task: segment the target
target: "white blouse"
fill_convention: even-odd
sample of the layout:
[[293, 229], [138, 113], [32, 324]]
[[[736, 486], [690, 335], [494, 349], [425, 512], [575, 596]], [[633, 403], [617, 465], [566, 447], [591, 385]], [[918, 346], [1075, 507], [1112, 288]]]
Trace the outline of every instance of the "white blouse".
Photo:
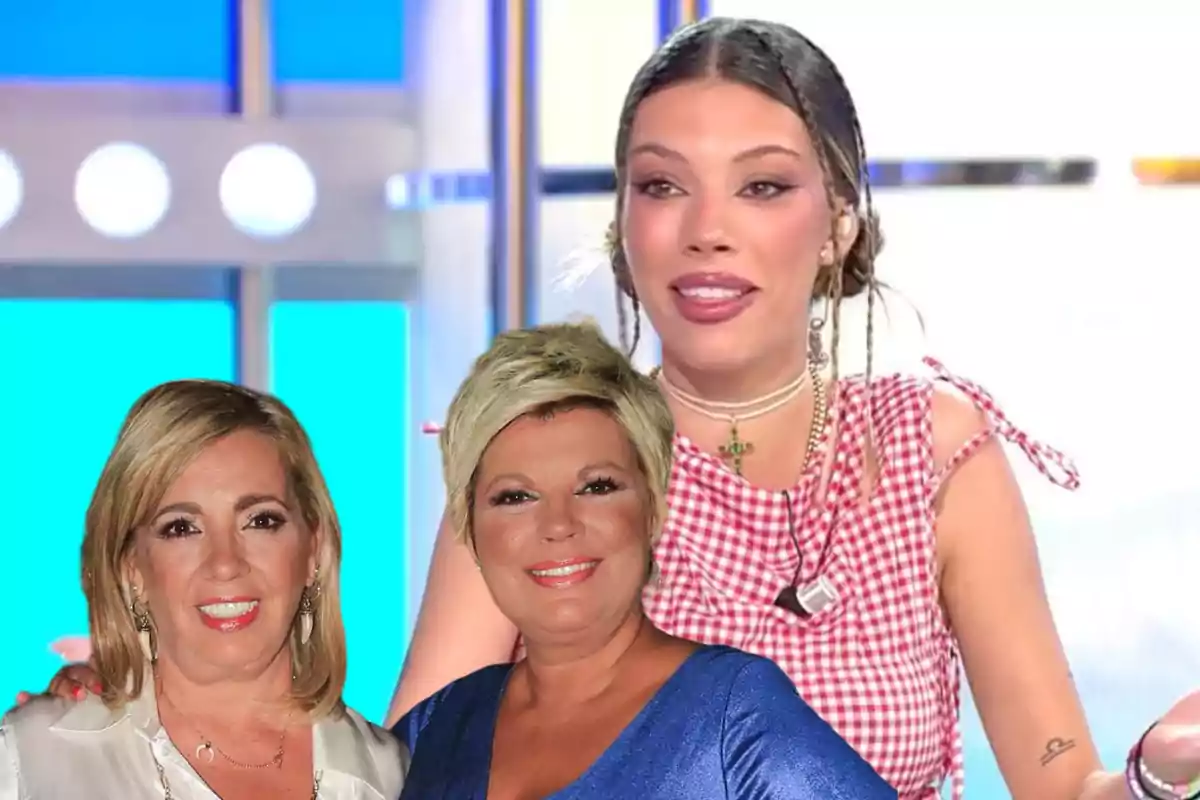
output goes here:
[[[162, 800], [165, 794], [156, 765], [161, 764], [174, 800], [218, 800], [171, 742], [159, 719], [152, 691], [121, 709], [110, 710], [95, 696], [76, 702], [41, 696], [8, 713], [0, 723], [0, 800]], [[313, 771], [320, 774], [320, 800], [396, 800], [400, 793], [410, 758], [405, 747], [387, 731], [372, 724], [351, 710], [339, 717], [322, 720], [313, 726]]]

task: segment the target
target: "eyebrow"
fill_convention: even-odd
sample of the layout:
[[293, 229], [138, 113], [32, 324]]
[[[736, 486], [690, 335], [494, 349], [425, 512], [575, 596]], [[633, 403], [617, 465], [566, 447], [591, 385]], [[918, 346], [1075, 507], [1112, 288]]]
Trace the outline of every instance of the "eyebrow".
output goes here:
[[[742, 162], [770, 155], [782, 155], [799, 160], [804, 160], [803, 155], [794, 149], [779, 144], [766, 144], [750, 148], [739, 153], [733, 157], [733, 162]], [[651, 142], [633, 147], [629, 153], [630, 157], [640, 154], [653, 154], [670, 160], [686, 162], [686, 157], [680, 152], [659, 143]]]
[[[276, 503], [288, 509], [288, 504], [283, 500], [272, 494], [249, 494], [239, 498], [234, 506], [235, 511], [240, 512], [259, 504], [266, 503]], [[164, 506], [155, 513], [155, 518], [167, 513], [177, 512], [194, 514], [198, 515], [203, 513], [200, 505], [192, 502], [180, 502]]]
[[[611, 460], [601, 460], [586, 465], [578, 470], [577, 475], [580, 479], [588, 473], [600, 470], [611, 470], [626, 473], [630, 471], [628, 467]], [[513, 473], [502, 473], [492, 477], [487, 482], [485, 488], [489, 489], [497, 483], [507, 479], [528, 484], [536, 483], [531, 478], [523, 473]]]
[[629, 471], [629, 468], [611, 460], [603, 460], [601, 461], [592, 463], [587, 465], [580, 470], [578, 474], [581, 477], [586, 473], [604, 469], [613, 470], [625, 473]]

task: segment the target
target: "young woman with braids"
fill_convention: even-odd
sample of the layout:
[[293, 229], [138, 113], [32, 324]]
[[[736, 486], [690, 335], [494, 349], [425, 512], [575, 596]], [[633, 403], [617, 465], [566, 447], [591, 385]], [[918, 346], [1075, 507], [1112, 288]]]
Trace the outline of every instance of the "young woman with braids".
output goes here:
[[[622, 113], [615, 155], [619, 181], [611, 260], [623, 301], [645, 309], [662, 342], [661, 385], [669, 396], [677, 427], [668, 519], [656, 553], [660, 576], [645, 592], [646, 613], [659, 627], [679, 637], [740, 648], [772, 658], [790, 675], [803, 696], [908, 800], [931, 800], [948, 777], [962, 798], [958, 711], [960, 654], [995, 754], [1015, 800], [1105, 800], [1194, 796], [1184, 782], [1200, 776], [1200, 694], [1186, 698], [1153, 727], [1132, 756], [1129, 776], [1102, 773], [1045, 597], [1028, 515], [999, 440], [1013, 441], [1050, 477], [1071, 489], [1078, 479], [1065, 459], [1019, 432], [981, 389], [934, 366], [938, 381], [903, 376], [841, 377], [836, 359], [842, 299], [878, 291], [874, 266], [881, 239], [872, 206], [862, 138], [852, 99], [834, 64], [818, 47], [785, 25], [746, 20], [712, 19], [681, 29], [649, 59], [633, 81]], [[467, 548], [443, 525], [414, 637], [392, 708], [393, 720], [445, 685], [488, 664], [513, 658], [517, 630], [496, 608]]]

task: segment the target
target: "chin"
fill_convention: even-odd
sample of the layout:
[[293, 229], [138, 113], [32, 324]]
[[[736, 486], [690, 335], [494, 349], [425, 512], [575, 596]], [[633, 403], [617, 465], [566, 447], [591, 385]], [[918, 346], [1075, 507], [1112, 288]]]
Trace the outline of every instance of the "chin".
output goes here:
[[[744, 336], [723, 335], [719, 332], [714, 331], [709, 335], [696, 335], [687, 340], [683, 347], [669, 349], [670, 356], [679, 368], [692, 371], [708, 373], [726, 373], [737, 372], [745, 368], [751, 361], [750, 355], [763, 349], [759, 343], [750, 341]], [[664, 344], [664, 352], [669, 350]]]
[[556, 608], [552, 613], [525, 618], [518, 626], [524, 639], [536, 641], [554, 641], [584, 635], [598, 626], [599, 621], [595, 612], [576, 607], [577, 608]]

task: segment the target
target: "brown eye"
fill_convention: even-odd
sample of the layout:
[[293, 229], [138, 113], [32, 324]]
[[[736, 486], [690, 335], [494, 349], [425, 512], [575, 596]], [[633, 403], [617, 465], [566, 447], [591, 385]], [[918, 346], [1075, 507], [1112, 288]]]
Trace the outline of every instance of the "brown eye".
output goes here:
[[185, 518], [176, 518], [163, 523], [158, 529], [158, 535], [163, 538], [178, 538], [190, 535], [199, 531], [192, 522]]
[[286, 521], [283, 517], [276, 513], [270, 512], [262, 512], [254, 514], [250, 519], [248, 527], [259, 530], [273, 531], [282, 527]]
[[533, 498], [528, 492], [521, 490], [503, 490], [493, 495], [489, 501], [490, 505], [495, 506], [504, 506], [519, 505]]
[[742, 195], [755, 199], [772, 199], [786, 193], [795, 187], [791, 185], [774, 181], [756, 181], [747, 185], [742, 191]]
[[580, 494], [607, 495], [619, 490], [621, 488], [615, 481], [610, 478], [599, 478], [588, 482], [580, 491]]
[[662, 199], [683, 193], [676, 186], [668, 181], [660, 179], [654, 179], [634, 184], [638, 193], [656, 199]]

